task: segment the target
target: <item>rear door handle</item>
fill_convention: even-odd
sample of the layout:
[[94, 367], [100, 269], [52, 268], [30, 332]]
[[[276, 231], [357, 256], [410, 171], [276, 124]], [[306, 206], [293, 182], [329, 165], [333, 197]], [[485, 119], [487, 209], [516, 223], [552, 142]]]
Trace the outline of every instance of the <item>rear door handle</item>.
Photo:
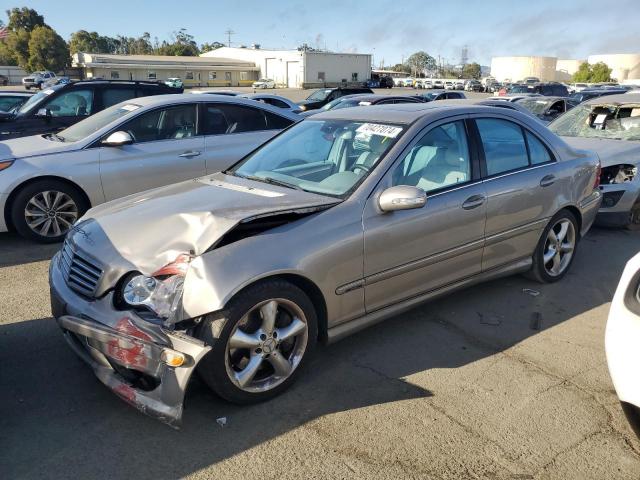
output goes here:
[[540, 186], [543, 187], [551, 186], [555, 181], [555, 176], [551, 174], [549, 174], [542, 178], [540, 182]]
[[179, 155], [179, 157], [185, 158], [189, 158], [193, 157], [198, 156], [202, 153], [198, 151], [188, 151]]
[[486, 197], [482, 195], [474, 195], [465, 200], [462, 205], [462, 208], [466, 210], [470, 210], [478, 207], [484, 204]]

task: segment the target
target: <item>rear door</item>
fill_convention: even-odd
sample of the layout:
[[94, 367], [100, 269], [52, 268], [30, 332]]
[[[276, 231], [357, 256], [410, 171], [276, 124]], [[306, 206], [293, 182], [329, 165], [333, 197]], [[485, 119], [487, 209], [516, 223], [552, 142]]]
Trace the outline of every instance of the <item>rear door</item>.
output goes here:
[[539, 136], [518, 122], [501, 118], [485, 116], [474, 118], [474, 125], [478, 135], [485, 189], [488, 199], [487, 207], [486, 240], [481, 267], [486, 271], [531, 256], [543, 230], [550, 218], [555, 212], [564, 192], [570, 191], [571, 176], [556, 161], [552, 151]]
[[183, 104], [158, 108], [141, 114], [117, 129], [128, 132], [134, 140], [133, 144], [116, 147], [99, 146], [101, 177], [106, 200], [118, 198], [137, 192], [201, 176], [206, 174], [204, 156], [204, 137], [197, 134], [197, 111], [196, 104]]
[[281, 130], [291, 125], [294, 121], [258, 107], [231, 103], [212, 102], [201, 105], [202, 132], [204, 136], [204, 160], [207, 173], [212, 173], [226, 169], [271, 138]]

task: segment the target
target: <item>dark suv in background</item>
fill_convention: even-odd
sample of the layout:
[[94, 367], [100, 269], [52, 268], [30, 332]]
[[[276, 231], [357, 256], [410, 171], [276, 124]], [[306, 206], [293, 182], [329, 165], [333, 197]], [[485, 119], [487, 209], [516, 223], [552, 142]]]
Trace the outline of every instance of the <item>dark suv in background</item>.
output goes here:
[[369, 87], [339, 87], [335, 88], [325, 88], [314, 91], [306, 100], [298, 103], [302, 111], [305, 111], [317, 109], [334, 100], [345, 95], [360, 94], [373, 94], [374, 92]]
[[563, 84], [550, 82], [550, 83], [541, 83], [529, 84], [516, 84], [511, 86], [508, 90], [508, 94], [530, 94], [534, 93], [546, 96], [554, 96], [565, 97], [569, 95], [567, 87]]
[[173, 88], [157, 82], [131, 81], [86, 80], [53, 86], [45, 89], [34, 95], [18, 109], [11, 112], [0, 112], [0, 141], [20, 137], [46, 133], [54, 133], [70, 126], [85, 118], [120, 102], [138, 97], [162, 94], [182, 93], [183, 89]]

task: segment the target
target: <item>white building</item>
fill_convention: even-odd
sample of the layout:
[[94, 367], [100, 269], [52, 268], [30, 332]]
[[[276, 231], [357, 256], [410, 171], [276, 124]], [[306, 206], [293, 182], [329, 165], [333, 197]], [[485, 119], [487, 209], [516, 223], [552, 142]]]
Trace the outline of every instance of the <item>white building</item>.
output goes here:
[[500, 82], [507, 81], [516, 82], [528, 77], [535, 77], [543, 81], [552, 81], [556, 80], [556, 69], [557, 57], [529, 56], [511, 56], [509, 57], [493, 57], [491, 64], [491, 76]]
[[314, 87], [335, 84], [345, 82], [363, 82], [371, 78], [371, 70], [372, 58], [370, 54], [341, 53], [289, 50], [267, 50], [256, 46], [249, 48], [224, 47], [202, 54], [201, 57], [217, 57], [252, 62], [258, 68], [260, 77], [273, 79], [279, 86], [296, 87]]
[[558, 59], [556, 65], [556, 81], [571, 82], [573, 74], [577, 72], [579, 68], [582, 63], [586, 62], [586, 60], [562, 59]]
[[619, 82], [622, 83], [640, 83], [640, 54], [601, 54], [599, 55], [592, 55], [588, 57], [589, 64], [594, 64], [600, 62], [604, 62], [612, 71], [611, 76]]

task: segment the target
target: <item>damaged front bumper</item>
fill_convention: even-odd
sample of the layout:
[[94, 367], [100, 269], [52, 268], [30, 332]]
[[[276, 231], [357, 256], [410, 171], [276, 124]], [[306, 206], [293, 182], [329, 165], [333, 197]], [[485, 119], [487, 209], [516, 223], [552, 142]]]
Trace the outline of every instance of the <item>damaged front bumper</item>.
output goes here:
[[634, 181], [617, 184], [608, 184], [599, 186], [604, 198], [596, 219], [596, 224], [600, 226], [615, 227], [628, 225], [632, 219], [631, 214], [634, 209], [640, 209], [640, 179], [635, 179]]
[[52, 311], [70, 346], [94, 371], [99, 380], [121, 398], [141, 411], [176, 428], [180, 427], [183, 410], [184, 397], [190, 377], [199, 362], [210, 349], [201, 341], [180, 332], [171, 332], [140, 318], [135, 312], [116, 310], [113, 305], [113, 293], [108, 293], [100, 299], [88, 299], [80, 296], [68, 287], [58, 266], [58, 254], [52, 260], [49, 274], [50, 278]]

